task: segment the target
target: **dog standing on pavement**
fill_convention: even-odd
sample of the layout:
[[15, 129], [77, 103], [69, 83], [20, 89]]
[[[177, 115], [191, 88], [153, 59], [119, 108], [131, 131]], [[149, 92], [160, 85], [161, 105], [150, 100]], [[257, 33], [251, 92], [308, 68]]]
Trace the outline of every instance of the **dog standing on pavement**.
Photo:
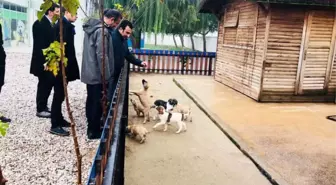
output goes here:
[[135, 111], [136, 111], [138, 117], [142, 116], [141, 115], [141, 112], [143, 116], [145, 115], [144, 111], [144, 107], [139, 103], [135, 100], [134, 99], [130, 99], [131, 102]]
[[[164, 125], [164, 132], [167, 131], [168, 126], [169, 122], [176, 122], [178, 126], [178, 131], [177, 129], [176, 134], [179, 134], [182, 130], [182, 128], [185, 132], [187, 129], [186, 125], [183, 121], [183, 114], [175, 112], [169, 113], [171, 112], [166, 112], [163, 106], [160, 106], [156, 108], [158, 112], [158, 117], [160, 118], [160, 122], [154, 125], [153, 128], [154, 129], [161, 125]], [[167, 123], [168, 117], [170, 117], [170, 121], [168, 122]]]
[[138, 96], [139, 99], [144, 109], [143, 108], [144, 119], [143, 123], [145, 124], [148, 121], [150, 121], [149, 115], [150, 109], [150, 105], [149, 101], [148, 90], [149, 86], [147, 81], [144, 79], [142, 80], [143, 90], [139, 91], [130, 91], [130, 94], [134, 94], [134, 95]]

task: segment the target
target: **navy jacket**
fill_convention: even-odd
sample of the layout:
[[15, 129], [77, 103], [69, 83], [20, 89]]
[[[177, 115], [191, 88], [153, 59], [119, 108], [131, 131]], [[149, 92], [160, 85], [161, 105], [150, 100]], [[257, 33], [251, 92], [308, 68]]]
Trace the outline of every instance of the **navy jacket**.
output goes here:
[[129, 50], [127, 44], [127, 40], [123, 38], [119, 31], [120, 30], [115, 29], [113, 30], [111, 29], [109, 30], [112, 35], [113, 44], [114, 54], [114, 62], [115, 70], [114, 77], [116, 78], [118, 77], [120, 73], [122, 68], [123, 68], [125, 59], [129, 62], [135, 65], [140, 66], [141, 66], [142, 61], [136, 58], [135, 57]]

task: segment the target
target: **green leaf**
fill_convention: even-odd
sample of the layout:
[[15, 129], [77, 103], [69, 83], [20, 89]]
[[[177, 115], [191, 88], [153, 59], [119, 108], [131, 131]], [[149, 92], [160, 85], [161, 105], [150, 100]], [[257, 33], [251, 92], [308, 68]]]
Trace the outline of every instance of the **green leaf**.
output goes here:
[[40, 6], [40, 11], [38, 11], [37, 16], [39, 21], [40, 21], [47, 10], [52, 6], [53, 2], [52, 0], [45, 0]]
[[62, 5], [67, 11], [71, 13], [71, 15], [77, 15], [77, 11], [80, 6], [79, 0], [62, 0]]
[[9, 128], [9, 124], [8, 123], [4, 123], [0, 121], [0, 134], [3, 138], [5, 136], [8, 128]]
[[[61, 58], [61, 46], [59, 42], [57, 41], [52, 42], [49, 47], [45, 49], [43, 49], [43, 55], [45, 56], [47, 68], [48, 68], [48, 71], [52, 72], [54, 76], [57, 76], [58, 72], [60, 69], [60, 63], [59, 65]], [[65, 56], [65, 47], [64, 47], [66, 44], [64, 41], [63, 49], [63, 63], [65, 67], [66, 67], [68, 63], [68, 59]]]

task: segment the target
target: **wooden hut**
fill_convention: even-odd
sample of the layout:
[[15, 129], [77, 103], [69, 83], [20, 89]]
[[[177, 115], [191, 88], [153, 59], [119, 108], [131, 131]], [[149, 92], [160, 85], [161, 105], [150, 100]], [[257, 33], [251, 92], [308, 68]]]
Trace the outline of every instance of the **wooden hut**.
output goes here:
[[200, 6], [200, 13], [214, 13], [219, 20], [215, 80], [220, 82], [258, 101], [267, 102], [281, 102], [285, 101], [296, 102], [335, 102], [336, 76], [336, 11], [335, 0], [202, 0]]

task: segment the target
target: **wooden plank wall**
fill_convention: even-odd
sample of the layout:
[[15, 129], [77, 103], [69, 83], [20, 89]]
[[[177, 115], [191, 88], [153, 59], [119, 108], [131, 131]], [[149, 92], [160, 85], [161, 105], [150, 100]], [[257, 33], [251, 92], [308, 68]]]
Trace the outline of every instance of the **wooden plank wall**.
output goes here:
[[336, 50], [335, 48], [333, 64], [330, 80], [328, 86], [328, 94], [333, 95], [335, 95], [336, 97], [335, 92], [336, 94]]
[[263, 96], [281, 95], [282, 96], [294, 95], [299, 58], [305, 15], [305, 11], [301, 9], [286, 7], [282, 8], [273, 6], [271, 8], [271, 17], [269, 34], [264, 72], [263, 87]]
[[300, 92], [302, 94], [311, 94], [315, 92], [324, 92], [324, 84], [326, 80], [326, 74], [329, 62], [329, 56], [330, 52], [333, 52], [331, 47], [334, 23], [334, 17], [335, 12], [322, 10], [318, 11], [314, 10], [310, 12], [308, 26], [306, 37], [307, 37], [305, 44], [305, 59], [304, 63], [301, 77]]
[[[260, 88], [261, 71], [264, 35], [266, 24], [266, 14], [262, 10], [261, 11], [256, 3], [250, 2], [236, 1], [238, 2], [231, 3], [226, 6], [226, 10], [224, 14], [223, 22], [234, 19], [234, 17], [226, 17], [226, 12], [235, 12], [239, 11], [237, 27], [224, 27], [222, 22], [218, 38], [216, 67], [215, 80], [220, 82], [254, 99], [258, 99]], [[235, 14], [233, 13], [227, 15], [234, 16]], [[229, 26], [233, 26], [231, 21]]]

